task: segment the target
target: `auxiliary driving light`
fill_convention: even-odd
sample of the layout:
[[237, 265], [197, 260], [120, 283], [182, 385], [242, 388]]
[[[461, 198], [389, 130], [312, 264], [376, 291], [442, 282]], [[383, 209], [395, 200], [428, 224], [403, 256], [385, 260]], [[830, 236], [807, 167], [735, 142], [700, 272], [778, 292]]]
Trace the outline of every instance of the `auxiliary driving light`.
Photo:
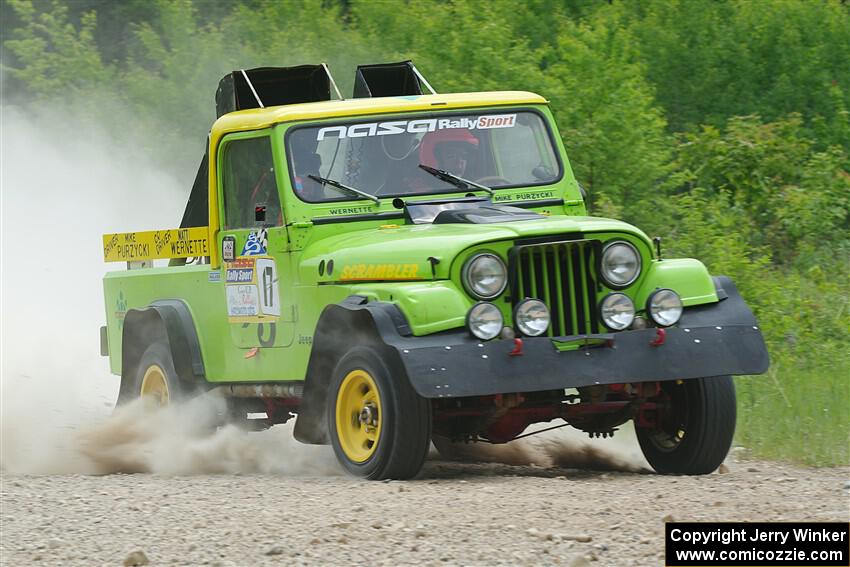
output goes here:
[[541, 335], [547, 331], [550, 323], [550, 314], [548, 308], [542, 301], [535, 299], [526, 299], [518, 304], [514, 311], [514, 321], [519, 330], [525, 335], [533, 337]]
[[659, 289], [651, 294], [647, 302], [647, 311], [655, 322], [660, 326], [666, 327], [674, 324], [678, 322], [683, 312], [683, 305], [681, 299], [675, 291], [668, 289]]
[[478, 302], [470, 308], [466, 318], [466, 324], [470, 333], [477, 338], [483, 340], [489, 340], [495, 338], [502, 330], [504, 321], [501, 312], [494, 304], [486, 302]]
[[600, 315], [603, 322], [609, 329], [620, 331], [626, 329], [632, 324], [635, 316], [635, 306], [631, 299], [623, 293], [610, 293], [600, 302], [599, 309]]

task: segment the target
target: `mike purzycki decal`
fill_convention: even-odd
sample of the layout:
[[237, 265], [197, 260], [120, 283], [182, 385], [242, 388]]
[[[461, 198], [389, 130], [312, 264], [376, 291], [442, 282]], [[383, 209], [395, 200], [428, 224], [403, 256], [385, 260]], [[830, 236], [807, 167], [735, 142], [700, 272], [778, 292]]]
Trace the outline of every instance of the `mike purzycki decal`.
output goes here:
[[461, 129], [476, 130], [500, 128], [510, 128], [516, 126], [516, 114], [505, 114], [501, 115], [489, 115], [474, 117], [465, 117], [453, 119], [431, 119], [403, 120], [325, 127], [318, 130], [317, 141], [324, 140], [327, 136], [341, 139], [390, 135], [405, 133], [424, 133], [447, 129]]

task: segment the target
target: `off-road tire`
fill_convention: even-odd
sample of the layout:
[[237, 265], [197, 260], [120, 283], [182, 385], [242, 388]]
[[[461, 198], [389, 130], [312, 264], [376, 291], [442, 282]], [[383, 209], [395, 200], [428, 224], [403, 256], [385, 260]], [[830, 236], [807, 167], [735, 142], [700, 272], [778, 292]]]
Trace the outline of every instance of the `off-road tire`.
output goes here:
[[[662, 387], [670, 397], [671, 406], [668, 416], [658, 428], [636, 427], [636, 434], [645, 458], [656, 471], [663, 474], [701, 475], [711, 473], [720, 466], [728, 453], [733, 439], [736, 421], [736, 401], [734, 385], [731, 376], [718, 376], [662, 383]], [[682, 432], [681, 439], [676, 433]]]
[[126, 375], [122, 376], [118, 399], [116, 405], [121, 406], [141, 397], [142, 393], [142, 386], [146, 373], [154, 366], [161, 369], [168, 392], [168, 403], [184, 400], [190, 392], [179, 378], [175, 368], [172, 354], [167, 341], [157, 341], [149, 345], [142, 355], [137, 366]]
[[[395, 364], [381, 357], [375, 348], [360, 346], [352, 349], [341, 359], [334, 370], [328, 391], [327, 404], [328, 431], [335, 454], [342, 467], [353, 475], [371, 480], [394, 479], [403, 480], [416, 476], [421, 469], [429, 448], [431, 428], [431, 413], [428, 401], [418, 395], [412, 387], [400, 364]], [[380, 413], [378, 417], [380, 424], [379, 434], [368, 458], [359, 462], [351, 458], [344, 449], [337, 426], [337, 407], [346, 405], [339, 399], [344, 381], [355, 372], [364, 372], [372, 378], [379, 400]], [[344, 412], [340, 411], [341, 419], [352, 419]]]

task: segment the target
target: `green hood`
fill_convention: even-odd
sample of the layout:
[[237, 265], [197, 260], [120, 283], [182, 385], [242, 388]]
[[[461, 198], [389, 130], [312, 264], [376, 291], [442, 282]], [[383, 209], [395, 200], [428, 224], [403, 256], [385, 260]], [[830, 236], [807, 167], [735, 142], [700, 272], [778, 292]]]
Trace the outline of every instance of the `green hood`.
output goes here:
[[[300, 267], [301, 282], [349, 280], [352, 270], [360, 275], [353, 279], [369, 280], [384, 279], [448, 279], [451, 261], [466, 248], [486, 243], [529, 237], [574, 233], [622, 232], [636, 236], [650, 246], [649, 238], [637, 228], [617, 220], [593, 217], [554, 216], [540, 219], [493, 224], [451, 224], [389, 225], [385, 227], [364, 229], [335, 235], [313, 242], [304, 251]], [[329, 274], [323, 268], [323, 277], [319, 277], [320, 264], [328, 265], [333, 260], [333, 271]], [[433, 274], [429, 257], [439, 259]], [[386, 278], [376, 274], [386, 274], [388, 269], [392, 277]]]

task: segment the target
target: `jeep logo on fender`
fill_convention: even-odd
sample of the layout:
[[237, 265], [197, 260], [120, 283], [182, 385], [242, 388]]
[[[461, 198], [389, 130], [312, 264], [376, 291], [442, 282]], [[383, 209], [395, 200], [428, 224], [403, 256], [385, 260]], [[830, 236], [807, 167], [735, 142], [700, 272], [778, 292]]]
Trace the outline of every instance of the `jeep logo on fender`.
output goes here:
[[335, 137], [339, 139], [390, 135], [405, 133], [423, 133], [446, 129], [464, 129], [474, 130], [515, 127], [516, 123], [516, 114], [505, 114], [503, 115], [487, 115], [475, 117], [464, 117], [456, 119], [438, 119], [402, 120], [349, 125], [331, 126], [319, 129], [317, 136], [317, 141], [321, 141], [327, 137]]

